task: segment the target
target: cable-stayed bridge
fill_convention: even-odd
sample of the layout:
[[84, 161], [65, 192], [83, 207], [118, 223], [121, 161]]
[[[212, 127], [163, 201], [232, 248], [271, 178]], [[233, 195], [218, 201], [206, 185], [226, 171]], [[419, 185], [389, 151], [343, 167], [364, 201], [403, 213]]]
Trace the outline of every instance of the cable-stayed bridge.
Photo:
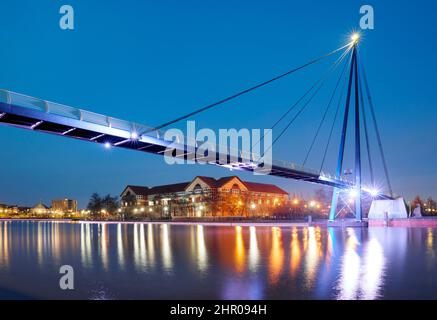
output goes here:
[[[362, 89], [362, 82], [358, 67], [357, 52], [358, 39], [354, 39], [351, 43], [280, 75], [214, 103], [158, 126], [152, 127], [115, 118], [5, 90], [0, 90], [0, 124], [63, 136], [101, 144], [107, 147], [118, 147], [160, 155], [165, 155], [167, 150], [173, 149], [182, 159], [220, 166], [224, 168], [254, 172], [290, 179], [299, 180], [333, 187], [334, 191], [330, 219], [335, 220], [338, 197], [340, 193], [353, 191], [360, 196], [356, 196], [355, 209], [357, 221], [362, 219], [361, 207], [361, 196], [367, 195], [381, 199], [392, 199], [392, 193], [375, 114], [365, 73], [363, 77], [365, 90]], [[330, 175], [322, 170], [323, 164], [318, 171], [301, 165], [274, 159], [269, 167], [264, 169], [263, 155], [249, 155], [237, 150], [237, 157], [231, 157], [235, 153], [226, 146], [227, 154], [216, 153], [215, 159], [205, 156], [199, 156], [197, 142], [189, 143], [177, 143], [165, 139], [162, 129], [180, 121], [190, 118], [199, 113], [214, 108], [296, 72], [331, 56], [341, 51], [341, 55], [330, 67], [281, 117], [272, 127], [285, 120], [289, 115], [293, 115], [285, 127], [273, 141], [274, 145], [306, 108], [324, 84], [340, 64], [345, 62], [328, 105], [311, 146], [310, 151], [313, 147], [327, 113], [332, 104], [333, 98], [340, 90], [342, 82], [347, 90], [336, 175]], [[366, 144], [372, 183], [374, 177], [369, 145], [368, 128], [364, 111], [364, 96], [363, 92], [367, 93], [368, 103], [377, 135], [390, 195], [373, 189], [363, 187], [361, 180], [361, 125], [365, 130]], [[342, 174], [346, 135], [349, 119], [351, 100], [354, 100], [355, 113], [355, 180], [349, 180]], [[329, 137], [331, 139], [335, 122], [342, 105], [343, 93], [338, 98], [339, 102]], [[325, 148], [324, 159], [329, 145]], [[214, 150], [224, 150], [217, 146]], [[355, 94], [353, 98], [352, 90]]]

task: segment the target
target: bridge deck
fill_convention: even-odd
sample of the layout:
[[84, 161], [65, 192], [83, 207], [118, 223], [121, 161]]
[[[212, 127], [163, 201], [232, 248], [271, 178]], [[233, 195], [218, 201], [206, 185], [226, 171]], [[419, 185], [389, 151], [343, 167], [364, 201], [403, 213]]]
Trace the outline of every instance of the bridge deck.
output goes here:
[[[4, 90], [0, 90], [0, 123], [21, 128], [63, 136], [103, 144], [109, 143], [113, 146], [156, 154], [163, 155], [167, 149], [174, 141], [163, 140], [163, 133], [151, 127], [98, 114], [88, 111], [67, 106]], [[289, 162], [274, 160], [271, 169], [264, 174], [303, 181], [345, 189], [353, 187], [352, 183], [345, 180], [339, 180], [327, 174], [321, 173]], [[205, 162], [231, 169], [249, 171], [253, 172], [256, 167], [258, 172], [263, 165], [252, 159], [246, 159], [239, 154], [238, 158], [233, 159], [228, 155], [218, 154], [214, 161], [208, 160], [203, 157], [196, 157], [197, 146], [194, 142], [191, 147], [189, 144], [179, 144], [175, 146], [182, 158], [197, 162]], [[141, 133], [146, 131], [134, 139], [132, 137], [132, 133]], [[220, 159], [228, 159], [224, 164]]]

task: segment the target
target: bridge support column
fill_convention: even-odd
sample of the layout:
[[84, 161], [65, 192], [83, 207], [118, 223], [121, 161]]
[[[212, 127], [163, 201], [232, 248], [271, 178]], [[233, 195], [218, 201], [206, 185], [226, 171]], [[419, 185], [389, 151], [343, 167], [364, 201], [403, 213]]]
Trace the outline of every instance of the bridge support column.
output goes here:
[[367, 224], [362, 221], [361, 196], [361, 174], [360, 129], [359, 96], [359, 82], [357, 62], [357, 48], [355, 44], [353, 49], [349, 76], [347, 96], [344, 116], [337, 164], [336, 173], [336, 179], [341, 180], [342, 175], [344, 154], [347, 131], [351, 97], [352, 85], [354, 81], [355, 101], [355, 184], [354, 188], [355, 198], [355, 220], [347, 222], [343, 221], [339, 223], [335, 222], [337, 214], [337, 210], [340, 193], [345, 191], [334, 187], [332, 198], [328, 225], [335, 226], [345, 226], [345, 224], [352, 226], [367, 226]]
[[334, 188], [332, 198], [330, 212], [329, 217], [329, 221], [332, 222], [335, 220], [337, 212], [336, 210], [338, 203], [339, 194], [340, 190], [338, 188]]

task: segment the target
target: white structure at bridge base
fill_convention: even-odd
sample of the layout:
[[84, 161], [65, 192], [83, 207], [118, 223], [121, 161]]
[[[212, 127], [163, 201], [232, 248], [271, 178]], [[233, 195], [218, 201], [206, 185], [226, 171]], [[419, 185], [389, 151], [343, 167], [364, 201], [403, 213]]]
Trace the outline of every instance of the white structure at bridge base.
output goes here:
[[370, 210], [369, 209], [368, 219], [407, 219], [408, 215], [404, 200], [402, 197], [394, 200], [373, 200]]

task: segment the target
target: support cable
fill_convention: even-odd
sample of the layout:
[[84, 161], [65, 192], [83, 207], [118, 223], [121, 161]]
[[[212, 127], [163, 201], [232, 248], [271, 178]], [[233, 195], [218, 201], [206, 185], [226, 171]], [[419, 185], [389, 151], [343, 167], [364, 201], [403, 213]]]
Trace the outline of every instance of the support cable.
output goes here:
[[323, 115], [319, 124], [315, 135], [308, 151], [302, 165], [304, 167], [307, 161], [314, 146], [321, 129], [332, 104], [332, 100], [333, 101], [342, 78], [343, 78], [344, 73], [348, 64], [346, 63], [345, 63], [334, 89], [329, 101], [329, 102], [326, 107]]
[[382, 160], [387, 183], [389, 189], [390, 195], [393, 199], [393, 194], [392, 187], [389, 176], [388, 169], [386, 161], [384, 152], [381, 138], [374, 108], [372, 99], [368, 83], [367, 78], [363, 64], [361, 62], [361, 67], [365, 86], [367, 99], [369, 104], [373, 121], [373, 124], [377, 135], [378, 143], [379, 148]]
[[287, 111], [283, 114], [279, 118], [271, 127], [271, 129], [273, 129], [293, 110], [314, 88], [324, 81], [325, 81], [328, 76], [334, 71], [344, 58], [350, 51], [350, 48], [344, 52], [338, 59], [331, 64], [331, 65], [313, 85], [294, 103]]
[[[328, 138], [327, 144], [325, 148], [324, 153], [320, 167], [319, 172], [319, 174], [321, 174], [326, 158], [332, 137], [334, 129], [342, 102], [347, 83], [347, 75], [344, 79], [344, 83], [339, 98], [336, 111], [332, 125], [330, 131]], [[349, 62], [349, 66], [350, 66], [352, 61], [352, 56]]]
[[371, 156], [370, 142], [368, 133], [368, 129], [365, 110], [363, 94], [362, 89], [362, 79], [359, 79], [359, 90], [361, 109], [362, 115], [365, 134], [366, 146], [369, 165], [370, 176], [371, 180], [371, 186], [373, 187], [375, 186], [374, 181], [374, 174]]
[[182, 116], [170, 121], [160, 125], [154, 128], [142, 133], [143, 134], [149, 132], [156, 131], [163, 128], [186, 119], [192, 116], [212, 108], [227, 102], [236, 98], [240, 96], [255, 90], [273, 82], [289, 75], [307, 67], [320, 61], [342, 50], [351, 46], [351, 44], [349, 43], [322, 56], [312, 60], [300, 66], [286, 72], [273, 78], [258, 84], [254, 86], [239, 92], [221, 100], [203, 107], [199, 109]]
[[[350, 51], [352, 47], [350, 47], [335, 61], [331, 64], [329, 68], [325, 71], [319, 79], [313, 83], [313, 84], [295, 103], [288, 108], [286, 112], [282, 114], [279, 118], [270, 128], [270, 129], [274, 129], [283, 119], [285, 119], [288, 114], [295, 109], [306, 96], [311, 93], [311, 91], [329, 76], [341, 62], [344, 58]], [[263, 133], [260, 138], [253, 146], [254, 147], [258, 145], [264, 138], [264, 133]]]
[[346, 55], [342, 55], [341, 60], [338, 60], [334, 67], [334, 68], [331, 69], [330, 73], [326, 75], [326, 76], [320, 84], [316, 89], [313, 94], [299, 110], [283, 129], [278, 136], [274, 139], [272, 143], [264, 152], [264, 154], [271, 149], [274, 145], [283, 135], [306, 108], [317, 94], [323, 86], [327, 79], [338, 66], [342, 61]]

